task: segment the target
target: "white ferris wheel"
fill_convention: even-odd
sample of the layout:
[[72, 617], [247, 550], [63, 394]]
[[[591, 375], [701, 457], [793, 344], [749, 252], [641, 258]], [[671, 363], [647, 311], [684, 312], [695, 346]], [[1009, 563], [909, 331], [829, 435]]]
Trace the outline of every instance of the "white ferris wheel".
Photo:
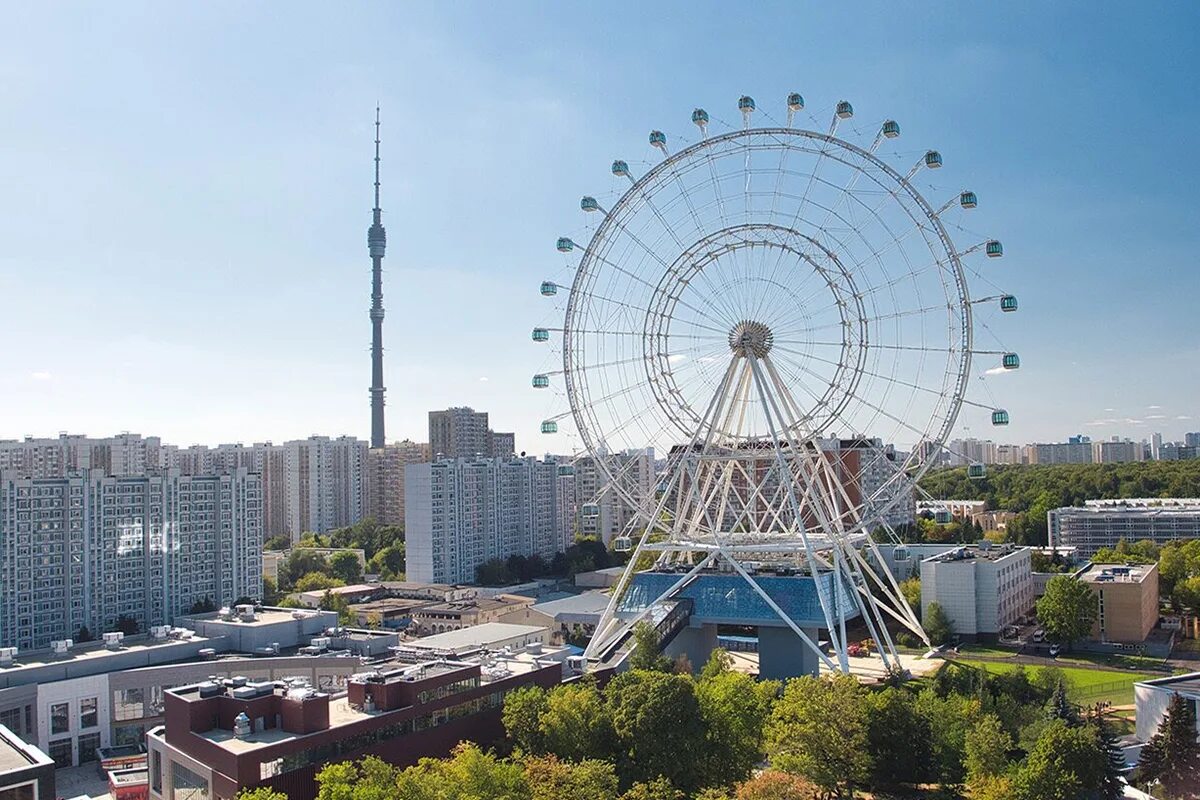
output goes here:
[[[605, 474], [603, 492], [636, 512], [611, 544], [633, 554], [586, 653], [595, 660], [621, 643], [634, 625], [711, 573], [738, 577], [831, 668], [846, 671], [846, 622], [860, 616], [888, 664], [896, 656], [887, 625], [900, 626], [928, 641], [880, 553], [898, 519], [910, 516], [915, 483], [942, 452], [962, 409], [977, 407], [996, 425], [1008, 424], [1007, 410], [966, 397], [976, 368], [985, 374], [1019, 367], [1019, 357], [1001, 347], [979, 348], [976, 327], [1017, 308], [1016, 297], [994, 288], [987, 264], [1004, 253], [999, 240], [973, 236], [962, 248], [952, 238], [979, 200], [970, 190], [931, 204], [917, 187], [944, 163], [938, 151], [893, 152], [900, 125], [888, 119], [859, 132], [850, 102], [839, 102], [825, 125], [809, 114], [799, 93], [786, 101], [786, 119], [756, 127], [754, 99], [739, 98], [740, 125], [721, 125], [700, 108], [691, 114], [700, 136], [673, 152], [660, 130], [648, 135], [661, 157], [643, 168], [613, 161], [614, 190], [600, 199], [584, 196], [580, 205], [590, 225], [582, 234], [557, 239], [572, 279], [542, 282], [541, 294], [566, 301], [561, 326], [534, 328], [532, 339], [551, 344], [562, 364], [533, 376], [533, 386], [562, 398], [567, 408], [544, 419], [542, 434], [579, 437], [576, 442]], [[827, 648], [764, 584], [763, 575], [809, 576]], [[630, 480], [628, 452], [652, 447], [667, 466], [653, 481]], [[646, 570], [676, 576], [639, 593], [637, 572]], [[988, 289], [974, 297], [967, 279]], [[581, 515], [596, 514], [597, 504], [584, 504]]]

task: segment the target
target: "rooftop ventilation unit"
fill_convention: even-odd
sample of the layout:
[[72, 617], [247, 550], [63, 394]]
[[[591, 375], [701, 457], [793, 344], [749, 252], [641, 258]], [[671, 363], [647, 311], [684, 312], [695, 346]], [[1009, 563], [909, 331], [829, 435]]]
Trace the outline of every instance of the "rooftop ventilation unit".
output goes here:
[[319, 650], [327, 650], [332, 640], [328, 637], [316, 637], [311, 640], [311, 646]]
[[242, 621], [254, 621], [256, 618], [255, 607], [251, 604], [244, 604], [236, 606], [236, 612]]
[[13, 665], [15, 657], [18, 653], [18, 647], [0, 647], [0, 667], [9, 667]]
[[171, 631], [171, 626], [152, 626], [150, 629], [150, 634], [153, 639], [159, 640], [163, 640], [167, 638]]
[[51, 642], [51, 650], [54, 655], [59, 656], [64, 656], [68, 654], [74, 643], [72, 639], [67, 639], [63, 640], [56, 640]]
[[102, 639], [105, 647], [110, 650], [116, 650], [120, 648], [125, 635], [123, 632], [108, 632], [102, 634]]

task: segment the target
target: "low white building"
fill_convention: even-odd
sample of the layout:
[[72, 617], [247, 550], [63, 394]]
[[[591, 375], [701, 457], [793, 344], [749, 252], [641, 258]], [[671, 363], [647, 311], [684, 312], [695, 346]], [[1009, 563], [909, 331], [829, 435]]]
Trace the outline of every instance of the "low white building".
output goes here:
[[[1134, 687], [1135, 699], [1136, 721], [1135, 735], [1138, 741], [1145, 743], [1155, 734], [1166, 712], [1171, 697], [1176, 694], [1183, 696], [1194, 707], [1194, 719], [1200, 720], [1200, 671], [1192, 673], [1136, 683]], [[1197, 721], [1197, 732], [1200, 736], [1200, 721]]]
[[954, 632], [967, 640], [996, 638], [1004, 629], [1032, 607], [1034, 600], [1030, 548], [1007, 545], [993, 546], [983, 541], [973, 545], [958, 546], [940, 554], [929, 556], [920, 562], [922, 614], [926, 614], [930, 603], [937, 602], [947, 614]]

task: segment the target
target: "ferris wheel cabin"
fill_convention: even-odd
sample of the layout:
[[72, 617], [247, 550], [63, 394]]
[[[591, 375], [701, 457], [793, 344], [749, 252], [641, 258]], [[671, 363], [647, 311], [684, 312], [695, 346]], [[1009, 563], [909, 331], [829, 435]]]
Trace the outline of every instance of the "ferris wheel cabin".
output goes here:
[[550, 337], [548, 328], [534, 328], [532, 331], [532, 341], [537, 342], [548, 342]]
[[968, 466], [967, 475], [969, 479], [978, 480], [986, 477], [986, 469], [983, 463], [973, 463]]
[[614, 160], [611, 166], [611, 171], [613, 175], [621, 177], [627, 177], [629, 174], [628, 164], [622, 160]]
[[993, 426], [1001, 426], [1009, 424], [1009, 415], [1007, 411], [1002, 409], [997, 409], [992, 412], [991, 418]]
[[592, 503], [584, 503], [581, 508], [581, 516], [585, 519], [597, 519], [600, 515], [600, 509], [598, 504]]
[[565, 253], [572, 251], [576, 245], [569, 237], [561, 237], [557, 239], [556, 246], [557, 251]]
[[1002, 360], [1002, 365], [1005, 370], [1014, 370], [1020, 368], [1020, 362], [1019, 355], [1015, 353], [1004, 353]]
[[801, 94], [797, 93], [792, 93], [788, 95], [787, 102], [788, 109], [794, 112], [799, 111], [804, 109], [804, 100]]
[[965, 191], [960, 194], [960, 204], [963, 209], [972, 209], [978, 206], [978, 200], [976, 194], [972, 191]]
[[613, 551], [621, 553], [630, 552], [632, 549], [632, 541], [630, 536], [618, 536], [613, 539]]
[[555, 434], [558, 430], [557, 422], [552, 420], [542, 421], [540, 428], [542, 434]]
[[698, 108], [692, 112], [691, 118], [693, 123], [701, 127], [703, 127], [709, 123], [709, 115], [704, 109]]
[[654, 130], [649, 133], [649, 142], [651, 146], [660, 147], [665, 147], [666, 143], [666, 136], [662, 131]]
[[943, 160], [941, 154], [937, 151], [931, 150], [926, 152], [924, 159], [925, 167], [932, 169], [940, 168], [943, 164]]
[[597, 201], [594, 197], [588, 196], [581, 197], [580, 206], [582, 211], [591, 212], [599, 210], [599, 206]]
[[986, 243], [985, 252], [988, 258], [997, 258], [1003, 256], [1003, 247], [1000, 241], [996, 240], [990, 240]]
[[739, 98], [738, 105], [738, 109], [743, 113], [747, 113], [755, 111], [756, 107], [753, 98], [749, 96], [743, 96]]
[[545, 281], [540, 284], [540, 293], [544, 296], [553, 296], [557, 294], [557, 285], [550, 281]]
[[1018, 310], [1018, 301], [1016, 297], [1012, 295], [1005, 295], [1000, 298], [1000, 307], [1003, 312], [1012, 312]]
[[853, 115], [853, 108], [850, 102], [844, 100], [839, 102], [836, 107], [836, 116], [841, 119], [851, 118]]
[[544, 374], [535, 374], [532, 379], [532, 384], [533, 388], [541, 389], [549, 387], [549, 377]]
[[900, 128], [897, 122], [893, 120], [884, 121], [881, 132], [885, 138], [897, 138], [900, 134]]

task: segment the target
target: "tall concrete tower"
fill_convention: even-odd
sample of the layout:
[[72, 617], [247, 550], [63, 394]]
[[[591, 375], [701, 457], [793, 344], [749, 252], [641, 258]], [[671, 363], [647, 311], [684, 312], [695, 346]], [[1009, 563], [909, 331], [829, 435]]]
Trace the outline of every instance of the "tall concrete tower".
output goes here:
[[381, 448], [385, 445], [384, 396], [382, 325], [385, 314], [382, 302], [382, 262], [386, 246], [386, 232], [381, 220], [379, 167], [380, 163], [380, 127], [379, 108], [377, 107], [375, 125], [375, 171], [373, 221], [368, 230], [368, 246], [372, 264], [372, 301], [369, 314], [372, 325], [372, 381], [370, 391], [371, 421], [371, 432], [370, 447]]

